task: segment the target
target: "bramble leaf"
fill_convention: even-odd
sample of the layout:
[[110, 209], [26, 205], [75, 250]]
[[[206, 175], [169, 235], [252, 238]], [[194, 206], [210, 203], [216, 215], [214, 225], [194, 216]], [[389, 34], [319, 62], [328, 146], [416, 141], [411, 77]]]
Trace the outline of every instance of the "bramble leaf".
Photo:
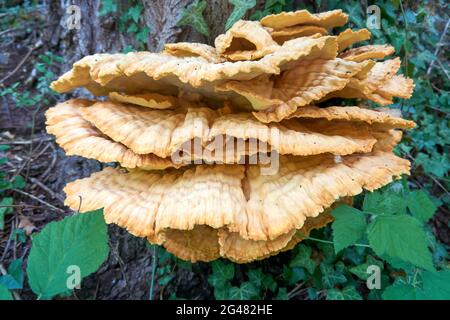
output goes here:
[[366, 230], [366, 220], [364, 214], [359, 210], [354, 208], [347, 205], [341, 205], [332, 211], [332, 214], [335, 219], [332, 225], [333, 233], [334, 247], [336, 253], [349, 246], [354, 244], [363, 237]]
[[68, 282], [71, 268], [75, 267], [79, 268], [81, 278], [95, 272], [108, 256], [108, 241], [107, 228], [103, 216], [102, 210], [98, 210], [87, 213], [79, 214], [67, 217], [61, 221], [49, 223], [42, 231], [33, 238], [32, 245], [28, 260], [27, 272], [30, 286], [34, 293], [43, 298], [50, 298], [68, 290]]
[[420, 190], [417, 190], [410, 193], [407, 198], [408, 207], [414, 217], [415, 217], [420, 221], [424, 223], [428, 221], [434, 214], [437, 208], [431, 200], [426, 194], [426, 193]]
[[370, 224], [367, 231], [369, 243], [371, 247], [378, 256], [387, 255], [394, 258], [398, 258], [405, 261], [428, 270], [434, 270], [431, 253], [428, 249], [426, 235], [419, 222], [414, 218], [408, 215], [380, 215]]

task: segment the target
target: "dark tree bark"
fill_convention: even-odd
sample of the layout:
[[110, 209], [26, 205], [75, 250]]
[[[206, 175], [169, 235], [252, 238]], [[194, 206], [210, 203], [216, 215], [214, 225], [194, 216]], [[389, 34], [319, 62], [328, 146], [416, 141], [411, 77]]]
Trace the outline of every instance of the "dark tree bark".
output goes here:
[[[102, 0], [44, 0], [44, 8], [47, 21], [46, 26], [41, 35], [44, 44], [48, 50], [57, 55], [64, 57], [65, 61], [61, 68], [60, 73], [67, 71], [75, 61], [87, 55], [104, 52], [122, 52], [127, 45], [136, 46], [136, 42], [132, 35], [120, 32], [118, 22], [121, 15], [129, 6], [129, 1], [118, 0], [118, 12], [103, 16], [99, 15]], [[145, 244], [145, 240], [133, 237], [124, 230], [113, 226], [110, 229], [111, 254], [106, 264], [96, 273], [83, 282], [83, 289], [79, 296], [91, 297], [95, 295], [99, 299], [148, 299], [151, 267], [151, 252]], [[196, 0], [143, 0], [144, 8], [139, 22], [141, 27], [147, 26], [150, 30], [146, 46], [148, 51], [160, 51], [165, 43], [185, 41], [192, 42], [200, 42], [212, 44], [216, 36], [224, 32], [225, 23], [233, 8], [227, 0], [208, 0], [208, 7], [203, 13], [211, 32], [211, 37], [207, 38], [188, 26], [183, 28], [176, 26], [182, 10], [192, 4]], [[87, 160], [80, 157], [67, 157], [59, 149], [57, 165], [49, 180], [52, 190], [61, 190], [67, 182], [90, 175], [92, 172], [100, 170], [102, 164], [92, 160]], [[190, 296], [194, 295], [198, 298], [208, 298], [211, 294], [206, 281], [206, 272], [194, 273], [182, 270], [183, 274], [173, 281], [179, 294], [185, 292]], [[81, 16], [81, 28], [70, 30], [67, 26], [68, 15], [66, 11], [69, 5], [79, 5]], [[72, 94], [78, 96], [87, 95], [81, 89]], [[264, 1], [258, 1], [257, 9], [263, 5]], [[157, 286], [154, 293], [158, 293]], [[62, 95], [61, 99], [68, 98]], [[170, 291], [170, 286], [165, 292]]]

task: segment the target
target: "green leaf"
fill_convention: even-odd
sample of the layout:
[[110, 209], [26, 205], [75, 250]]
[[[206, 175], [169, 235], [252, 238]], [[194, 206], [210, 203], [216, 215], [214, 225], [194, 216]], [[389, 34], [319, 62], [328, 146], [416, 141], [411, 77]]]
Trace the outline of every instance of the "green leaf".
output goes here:
[[378, 266], [382, 271], [383, 267], [383, 263], [381, 261], [377, 260], [371, 256], [368, 256], [367, 262], [351, 268], [349, 268], [349, 271], [355, 275], [360, 279], [366, 281], [370, 275], [367, 271], [367, 270], [370, 265], [374, 265]]
[[260, 288], [262, 284], [263, 278], [264, 280], [264, 275], [260, 267], [259, 269], [255, 269], [249, 270], [248, 275], [249, 281], [255, 285], [256, 287]]
[[23, 287], [24, 276], [22, 268], [22, 259], [17, 259], [13, 261], [12, 261], [8, 267], [8, 272], [7, 274], [0, 277], [0, 285], [2, 285], [11, 290], [16, 289], [22, 289]]
[[381, 297], [385, 300], [416, 300], [416, 292], [415, 288], [411, 285], [410, 285], [403, 283], [396, 282], [396, 283], [390, 286], [385, 289]]
[[438, 300], [450, 300], [450, 270], [444, 270], [437, 272], [423, 271], [422, 276], [423, 290], [420, 295], [421, 299]]
[[368, 226], [368, 238], [370, 246], [375, 252], [379, 256], [387, 255], [394, 258], [398, 258], [405, 261], [428, 270], [434, 270], [431, 253], [428, 249], [426, 235], [419, 222], [414, 218], [408, 215], [398, 215], [394, 216], [386, 215], [380, 215]]
[[363, 237], [366, 230], [366, 218], [362, 212], [354, 208], [347, 205], [341, 205], [332, 211], [332, 214], [335, 219], [332, 225], [333, 233], [334, 247], [336, 253], [349, 246], [354, 244]]
[[295, 255], [292, 259], [290, 263], [290, 267], [303, 267], [311, 274], [313, 274], [316, 267], [316, 263], [315, 261], [311, 259], [311, 255], [312, 251], [311, 248], [303, 244], [301, 244], [297, 246], [296, 251], [297, 251]]
[[218, 287], [222, 287], [226, 285], [228, 281], [232, 280], [234, 276], [234, 265], [230, 263], [222, 261], [223, 260], [217, 260], [213, 262], [212, 263], [212, 269], [213, 273], [209, 276], [208, 280], [210, 284], [216, 288]]
[[8, 214], [9, 214], [13, 211], [11, 205], [12, 207], [13, 202], [13, 198], [9, 197], [5, 198], [3, 198], [0, 202], [0, 230], [3, 230], [4, 228], [4, 217]]
[[333, 289], [327, 290], [327, 295], [326, 300], [362, 300], [361, 296], [354, 286], [347, 286], [342, 289], [343, 290]]
[[128, 9], [128, 12], [134, 22], [136, 23], [138, 22], [141, 15], [141, 13], [143, 9], [142, 5], [135, 5], [137, 6], [133, 6]]
[[233, 4], [234, 6], [233, 10], [228, 18], [225, 26], [225, 30], [227, 30], [232, 27], [232, 25], [243, 17], [248, 10], [256, 6], [256, 0], [229, 0], [229, 3]]
[[243, 282], [240, 287], [231, 287], [229, 291], [229, 299], [236, 300], [248, 300], [257, 297], [259, 291], [252, 283], [247, 281], [248, 282]]
[[426, 193], [420, 190], [421, 191], [417, 190], [410, 193], [407, 198], [408, 207], [414, 217], [415, 217], [420, 221], [424, 223], [428, 221], [434, 214], [437, 208], [431, 200], [426, 194]]
[[103, 216], [102, 210], [98, 210], [90, 212], [67, 217], [61, 221], [49, 223], [42, 231], [33, 238], [32, 245], [28, 260], [27, 273], [31, 289], [40, 297], [49, 298], [68, 290], [67, 283], [68, 278], [71, 274], [68, 271], [70, 266], [77, 266], [80, 270], [80, 275], [82, 278], [96, 271], [108, 256], [108, 241], [107, 228]]
[[203, 12], [207, 6], [207, 2], [203, 0], [198, 0], [187, 8], [181, 11], [181, 17], [176, 25], [181, 26], [192, 26], [195, 30], [204, 35], [208, 37], [210, 36], [209, 28], [203, 16]]
[[136, 33], [136, 41], [143, 43], [147, 43], [148, 37], [148, 33], [149, 35], [150, 29], [146, 26], [145, 26], [141, 28], [139, 32]]
[[101, 3], [102, 4], [101, 9], [99, 13], [100, 16], [103, 16], [109, 13], [117, 12], [117, 4], [116, 0], [102, 0]]
[[382, 194], [376, 191], [371, 193], [367, 193], [365, 197], [363, 207], [363, 211], [375, 214], [383, 214], [387, 215], [402, 214], [406, 214], [406, 202], [404, 198], [394, 193], [390, 193], [386, 192]]
[[283, 287], [279, 289], [277, 294], [275, 298], [275, 300], [289, 300], [288, 294], [287, 293], [287, 289]]
[[322, 282], [326, 289], [327, 288], [332, 288], [337, 284], [341, 284], [347, 282], [345, 275], [340, 272], [336, 271], [333, 267], [323, 263], [320, 265], [320, 269], [322, 274]]
[[13, 299], [12, 295], [6, 287], [0, 284], [0, 301], [10, 300], [14, 300]]

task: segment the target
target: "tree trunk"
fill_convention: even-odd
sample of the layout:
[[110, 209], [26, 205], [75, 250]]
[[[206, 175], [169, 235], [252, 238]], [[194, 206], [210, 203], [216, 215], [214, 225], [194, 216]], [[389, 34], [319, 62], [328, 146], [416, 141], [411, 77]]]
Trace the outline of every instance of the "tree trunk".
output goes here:
[[[129, 6], [131, 1], [117, 0], [118, 6], [117, 12], [103, 16], [99, 14], [102, 4], [101, 0], [44, 0], [44, 7], [47, 24], [41, 36], [47, 49], [53, 53], [63, 57], [65, 61], [60, 70], [61, 74], [71, 68], [72, 63], [87, 55], [104, 52], [112, 53], [121, 52], [128, 46], [136, 47], [134, 36], [120, 31], [118, 21]], [[96, 273], [83, 282], [83, 289], [79, 296], [91, 297], [95, 294], [98, 299], [148, 299], [148, 295], [151, 275], [151, 252], [145, 244], [144, 240], [136, 238], [117, 227], [110, 227], [110, 239], [111, 253], [106, 264]], [[143, 9], [139, 23], [140, 27], [147, 26], [150, 30], [145, 49], [149, 51], [160, 51], [166, 43], [185, 41], [213, 44], [214, 38], [223, 32], [226, 21], [233, 8], [227, 0], [208, 0], [208, 7], [203, 13], [211, 32], [211, 38], [206, 38], [191, 27], [178, 27], [177, 22], [183, 9], [192, 4], [196, 0], [143, 0]], [[58, 161], [49, 180], [53, 190], [61, 190], [67, 182], [90, 175], [93, 171], [99, 171], [102, 165], [95, 161], [76, 157], [65, 157], [63, 152], [58, 152]], [[199, 298], [208, 298], [211, 294], [207, 284], [205, 272], [189, 272], [181, 269], [182, 274], [173, 281], [179, 293], [186, 292], [194, 293]], [[81, 15], [80, 28], [69, 30], [67, 22], [69, 15], [65, 12], [70, 5], [78, 5]], [[78, 90], [72, 94], [77, 97], [86, 96], [86, 91]], [[258, 1], [258, 9], [265, 1]], [[155, 294], [159, 289], [156, 281]], [[60, 95], [62, 99], [71, 95]], [[170, 287], [164, 291], [169, 294]]]

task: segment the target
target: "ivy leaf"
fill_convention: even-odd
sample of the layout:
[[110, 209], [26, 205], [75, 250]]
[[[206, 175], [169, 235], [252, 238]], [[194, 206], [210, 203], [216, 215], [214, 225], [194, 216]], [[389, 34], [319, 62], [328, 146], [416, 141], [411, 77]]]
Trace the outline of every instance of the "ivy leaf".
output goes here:
[[13, 300], [13, 298], [11, 294], [8, 289], [4, 286], [0, 284], [0, 301], [11, 300]]
[[233, 279], [234, 275], [234, 265], [220, 260], [219, 260], [212, 262], [212, 269], [213, 273], [209, 276], [208, 280], [210, 284], [216, 288], [219, 287], [224, 287], [228, 282], [229, 281]]
[[274, 293], [277, 288], [277, 283], [274, 278], [271, 274], [265, 274], [263, 279], [262, 282], [262, 286], [264, 290], [269, 290]]
[[424, 223], [428, 221], [434, 214], [437, 208], [431, 200], [426, 194], [426, 193], [420, 190], [417, 190], [410, 193], [407, 198], [408, 207], [414, 217], [415, 217], [420, 221]]
[[128, 9], [128, 12], [133, 21], [137, 23], [138, 22], [141, 15], [141, 13], [143, 9], [142, 5], [135, 5], [137, 6], [133, 6]]
[[103, 16], [109, 13], [117, 12], [117, 4], [116, 0], [102, 0], [101, 3], [102, 6], [100, 11], [98, 15]]
[[347, 205], [341, 205], [332, 211], [332, 214], [335, 219], [332, 225], [335, 252], [337, 253], [343, 249], [349, 246], [354, 244], [363, 237], [366, 229], [366, 220], [364, 214], [359, 210], [354, 208]]
[[322, 281], [323, 285], [327, 288], [332, 288], [337, 284], [341, 284], [347, 282], [345, 275], [340, 272], [336, 271], [333, 267], [322, 263], [320, 266], [320, 269], [322, 273]]
[[343, 290], [333, 289], [327, 290], [327, 295], [326, 300], [362, 300], [361, 296], [354, 286], [346, 286]]
[[368, 267], [372, 265], [376, 265], [377, 266], [382, 270], [383, 270], [383, 264], [381, 261], [377, 260], [371, 256], [368, 256], [367, 262], [351, 268], [349, 268], [349, 271], [355, 275], [360, 279], [366, 281], [370, 275], [370, 273], [367, 273]]
[[79, 267], [81, 277], [85, 277], [90, 274], [96, 271], [108, 256], [108, 241], [107, 228], [103, 216], [102, 210], [97, 210], [91, 212], [67, 217], [61, 221], [49, 223], [40, 233], [33, 238], [32, 245], [28, 260], [27, 272], [30, 286], [34, 293], [43, 298], [50, 298], [68, 290], [67, 284], [68, 278], [71, 274], [68, 267], [75, 266]]
[[8, 273], [5, 275], [0, 277], [0, 285], [2, 285], [11, 290], [16, 289], [22, 289], [23, 287], [24, 276], [22, 268], [22, 259], [17, 259], [13, 261], [12, 261], [8, 267]]
[[229, 299], [236, 300], [248, 300], [254, 298], [258, 295], [259, 291], [252, 283], [247, 281], [248, 282], [243, 282], [240, 287], [231, 287], [229, 291]]
[[143, 26], [136, 34], [136, 41], [143, 43], [147, 43], [148, 37], [149, 31], [150, 33], [150, 28], [147, 27], [147, 26]]
[[225, 26], [225, 30], [227, 30], [232, 27], [232, 25], [243, 17], [248, 10], [256, 6], [256, 0], [229, 0], [229, 3], [233, 4], [234, 6], [233, 10], [228, 18]]
[[303, 267], [311, 274], [313, 274], [316, 267], [316, 263], [315, 261], [311, 259], [311, 255], [312, 251], [310, 247], [309, 247], [305, 245], [301, 244], [297, 246], [297, 251], [295, 255], [292, 259], [290, 263], [290, 267]]
[[398, 258], [405, 261], [428, 270], [434, 270], [431, 253], [428, 249], [426, 235], [419, 221], [408, 215], [380, 215], [368, 226], [368, 238], [370, 246], [375, 252], [379, 256], [387, 255], [394, 258]]
[[287, 293], [287, 289], [283, 287], [279, 289], [277, 294], [275, 298], [275, 300], [289, 300], [288, 294]]
[[182, 10], [180, 19], [177, 24], [179, 26], [192, 26], [195, 30], [204, 35], [208, 37], [210, 36], [209, 28], [203, 16], [203, 12], [207, 6], [207, 2], [203, 0], [198, 0], [187, 8]]
[[11, 213], [12, 211], [13, 198], [9, 197], [5, 198], [3, 198], [0, 202], [0, 230], [3, 230], [4, 228], [4, 218], [6, 215]]
[[255, 285], [256, 287], [260, 288], [262, 284], [262, 282], [264, 278], [264, 274], [261, 269], [262, 268], [257, 268], [259, 269], [255, 269], [249, 270], [248, 275], [249, 281]]
[[304, 280], [307, 278], [306, 273], [303, 268], [297, 267], [291, 267], [283, 266], [283, 277], [287, 282], [290, 286], [291, 285], [295, 284], [302, 280]]

